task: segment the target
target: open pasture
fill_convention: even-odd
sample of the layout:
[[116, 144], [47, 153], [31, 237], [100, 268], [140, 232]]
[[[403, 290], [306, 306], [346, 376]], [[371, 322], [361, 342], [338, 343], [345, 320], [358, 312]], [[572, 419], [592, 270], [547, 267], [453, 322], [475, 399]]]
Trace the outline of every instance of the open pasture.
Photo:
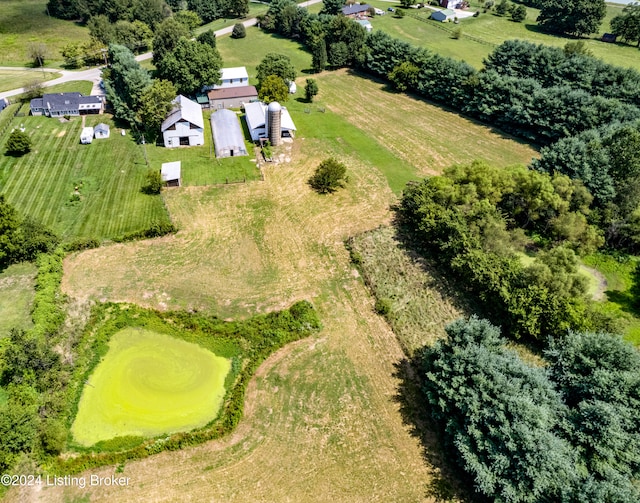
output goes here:
[[3, 0], [1, 4], [2, 10], [0, 17], [0, 66], [26, 66], [31, 63], [28, 56], [27, 47], [30, 42], [42, 42], [46, 44], [49, 56], [45, 62], [45, 66], [55, 66], [62, 63], [62, 57], [60, 52], [64, 46], [71, 42], [85, 43], [89, 41], [89, 32], [87, 28], [71, 21], [65, 21], [48, 16], [46, 8], [47, 0]]
[[60, 77], [60, 73], [53, 71], [47, 71], [43, 73], [40, 69], [27, 70], [19, 69], [14, 70], [0, 70], [0, 92], [22, 87], [27, 83], [35, 81], [45, 81], [54, 79]]
[[[129, 135], [120, 136], [106, 115], [94, 116], [74, 117], [66, 123], [54, 118], [38, 117], [19, 117], [14, 120], [14, 127], [22, 124], [32, 140], [32, 152], [19, 158], [4, 155], [0, 156], [0, 190], [21, 213], [39, 219], [67, 240], [77, 237], [109, 238], [147, 228], [152, 221], [167, 219], [161, 197], [145, 195], [139, 190], [145, 182], [147, 170], [141, 147], [135, 144]], [[84, 121], [89, 127], [103, 121], [111, 124], [113, 134], [108, 139], [96, 140], [90, 145], [83, 145], [78, 141]]]
[[74, 438], [78, 443], [87, 446], [119, 436], [132, 436], [151, 437], [166, 433], [189, 430], [203, 426], [217, 415], [225, 393], [224, 381], [230, 368], [230, 360], [218, 356], [195, 344], [186, 342], [167, 335], [141, 329], [127, 328], [113, 335], [109, 344], [109, 351], [90, 376], [79, 404], [78, 412], [71, 430]]
[[319, 99], [332, 111], [343, 118], [414, 167], [418, 176], [437, 174], [452, 164], [469, 162], [476, 159], [483, 159], [496, 166], [506, 166], [518, 164], [528, 164], [537, 153], [531, 146], [484, 124], [474, 121], [425, 101], [405, 94], [389, 91], [386, 84], [365, 78], [348, 71], [324, 73], [318, 80], [320, 91]]
[[0, 272], [0, 339], [6, 335], [11, 328], [28, 329], [31, 325], [31, 308], [35, 294], [34, 290], [35, 284], [36, 269], [34, 265], [29, 263], [22, 263], [13, 265]]

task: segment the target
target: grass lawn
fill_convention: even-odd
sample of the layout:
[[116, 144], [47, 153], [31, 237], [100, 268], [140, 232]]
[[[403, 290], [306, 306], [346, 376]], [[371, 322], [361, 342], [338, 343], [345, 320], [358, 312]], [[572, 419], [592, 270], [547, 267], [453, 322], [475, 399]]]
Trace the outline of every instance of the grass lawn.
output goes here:
[[34, 290], [35, 284], [36, 269], [34, 265], [29, 263], [12, 265], [0, 273], [0, 339], [8, 334], [10, 328], [28, 329], [32, 324], [30, 315], [35, 292]]
[[156, 145], [147, 145], [147, 153], [150, 165], [154, 169], [160, 169], [162, 162], [181, 161], [181, 168], [182, 182], [184, 186], [221, 184], [255, 180], [261, 178], [253, 154], [253, 144], [248, 141], [244, 141], [250, 156], [217, 159], [214, 154], [211, 130], [210, 112], [204, 112], [205, 129], [204, 134], [205, 144], [201, 146], [184, 148], [174, 148], [170, 149]]
[[[540, 43], [563, 47], [567, 42], [575, 39], [546, 34], [540, 31], [535, 20], [540, 12], [536, 9], [527, 8], [527, 19], [522, 23], [514, 23], [507, 17], [499, 17], [490, 12], [484, 13], [482, 7], [483, 2], [472, 1], [470, 11], [481, 11], [480, 17], [462, 19], [459, 24], [437, 22], [429, 19], [432, 11], [428, 9], [405, 9], [407, 16], [401, 19], [395, 18], [392, 13], [372, 18], [371, 22], [374, 29], [380, 29], [395, 37], [408, 41], [415, 45], [422, 46], [448, 57], [464, 60], [478, 68], [482, 68], [482, 61], [496, 46], [508, 39], [525, 39], [535, 43]], [[611, 18], [621, 12], [623, 6], [607, 4], [607, 16], [601, 26], [599, 33], [583, 39], [595, 56], [613, 64], [640, 69], [640, 60], [635, 47], [601, 42], [600, 38], [602, 34], [610, 30], [609, 23]], [[391, 5], [395, 8], [399, 5], [379, 0], [371, 0], [370, 4], [384, 10]], [[454, 39], [451, 34], [460, 26], [463, 34], [460, 39]]]
[[133, 142], [129, 135], [122, 137], [115, 131], [108, 115], [86, 116], [86, 125], [92, 126], [100, 122], [111, 123], [113, 133], [109, 139], [96, 141], [89, 145], [80, 145], [79, 140], [83, 119], [75, 116], [68, 122], [61, 123], [58, 119], [26, 116], [16, 118], [15, 124], [23, 124], [33, 143], [32, 152], [19, 158], [4, 155], [0, 156], [0, 190], [21, 213], [33, 216], [49, 226], [66, 240], [81, 237], [109, 238], [145, 228], [154, 220], [166, 219], [166, 213], [160, 197], [141, 194], [140, 189], [144, 182], [147, 170], [141, 148]]
[[624, 335], [626, 339], [640, 347], [640, 309], [636, 306], [637, 298], [631, 291], [635, 281], [634, 273], [638, 263], [638, 257], [622, 255], [616, 256], [600, 253], [596, 253], [583, 258], [583, 262], [603, 274], [607, 282], [607, 289], [605, 293], [606, 302], [605, 307], [613, 313], [624, 317], [627, 321]]
[[235, 25], [236, 23], [240, 23], [246, 20], [267, 12], [269, 5], [265, 3], [251, 2], [250, 0], [249, 5], [249, 14], [244, 18], [229, 19], [225, 18], [218, 19], [197, 28], [196, 29], [196, 35], [209, 30], [213, 30], [216, 31], [226, 27]]
[[0, 17], [0, 66], [28, 66], [32, 63], [29, 59], [27, 52], [29, 42], [42, 42], [46, 44], [50, 55], [45, 62], [45, 66], [58, 66], [62, 64], [63, 60], [60, 52], [64, 46], [71, 42], [78, 42], [85, 43], [89, 41], [89, 33], [87, 28], [70, 21], [66, 21], [47, 16], [46, 10], [47, 0], [3, 0], [1, 4], [2, 10]]
[[163, 334], [137, 328], [127, 328], [111, 336], [109, 350], [90, 376], [90, 385], [85, 386], [71, 431], [75, 440], [82, 445], [87, 446], [119, 436], [153, 437], [165, 433], [189, 430], [203, 426], [216, 417], [225, 394], [225, 380], [231, 366], [230, 360], [219, 356], [197, 345]]
[[0, 92], [14, 89], [24, 87], [27, 83], [35, 81], [43, 81], [52, 80], [61, 76], [61, 73], [47, 71], [43, 74], [40, 70], [0, 70]]
[[267, 53], [274, 52], [284, 54], [289, 57], [299, 76], [304, 75], [303, 71], [311, 69], [311, 56], [300, 43], [275, 35], [265, 33], [257, 27], [250, 27], [246, 29], [247, 36], [242, 39], [233, 39], [228, 35], [218, 38], [216, 45], [221, 55], [225, 67], [246, 66], [251, 86], [257, 84], [256, 73], [255, 69]]

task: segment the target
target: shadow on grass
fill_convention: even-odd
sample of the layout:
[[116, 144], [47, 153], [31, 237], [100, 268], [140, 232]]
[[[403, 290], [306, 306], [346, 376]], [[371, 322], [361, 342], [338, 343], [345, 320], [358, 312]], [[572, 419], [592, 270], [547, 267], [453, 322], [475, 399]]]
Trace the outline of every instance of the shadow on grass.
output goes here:
[[629, 289], [624, 291], [616, 290], [608, 290], [604, 292], [608, 301], [619, 305], [622, 311], [632, 314], [635, 318], [640, 318], [640, 263], [637, 265], [631, 274], [631, 285]]
[[418, 373], [421, 365], [418, 355], [410, 359], [406, 358], [395, 364], [395, 371], [394, 376], [401, 381], [393, 400], [399, 404], [403, 423], [409, 427], [410, 434], [420, 441], [423, 455], [426, 461], [435, 468], [428, 483], [426, 484], [425, 497], [440, 503], [455, 501], [475, 501], [473, 497], [474, 491], [472, 482], [461, 468], [454, 463], [454, 456], [448, 452], [442, 442], [443, 434], [435, 423], [430, 420], [428, 406], [421, 392], [421, 380]]

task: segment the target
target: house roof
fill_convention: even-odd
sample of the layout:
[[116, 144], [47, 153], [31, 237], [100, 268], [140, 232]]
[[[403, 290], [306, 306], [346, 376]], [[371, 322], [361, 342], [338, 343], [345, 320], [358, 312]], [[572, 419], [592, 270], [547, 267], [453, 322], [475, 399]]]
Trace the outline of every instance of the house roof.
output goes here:
[[173, 162], [163, 163], [161, 167], [161, 178], [163, 182], [175, 180], [179, 180], [181, 176], [181, 161], [175, 161]]
[[108, 133], [110, 129], [110, 127], [106, 124], [102, 123], [98, 123], [94, 128], [94, 132], [96, 133], [101, 132]]
[[164, 131], [176, 123], [181, 120], [185, 120], [201, 128], [204, 128], [204, 121], [201, 107], [195, 102], [179, 94], [173, 102], [174, 106], [173, 110], [161, 125], [161, 131]]
[[31, 100], [30, 105], [33, 108], [46, 108], [52, 111], [66, 111], [70, 108], [77, 108], [82, 104], [92, 104], [101, 105], [102, 103], [101, 99], [96, 96], [84, 96], [78, 92], [71, 92], [67, 93], [44, 94], [42, 98], [36, 98]]
[[443, 10], [435, 11], [432, 15], [439, 13], [443, 14], [447, 17], [452, 17], [456, 16], [456, 12], [450, 9], [441, 9]]
[[346, 6], [342, 8], [342, 13], [345, 15], [351, 15], [356, 14], [367, 11], [371, 8], [371, 6], [367, 4], [353, 4], [355, 5]]
[[[253, 130], [265, 127], [266, 123], [266, 117], [267, 105], [261, 102], [250, 103], [245, 104], [245, 111], [246, 115], [245, 117], [250, 130]], [[288, 111], [285, 107], [281, 107], [281, 128], [285, 130], [297, 130]]]
[[216, 89], [209, 91], [208, 94], [209, 100], [223, 99], [257, 97], [258, 95], [257, 89], [253, 86], [241, 86], [239, 87], [232, 87]]
[[229, 149], [238, 149], [246, 155], [247, 153], [244, 142], [244, 136], [236, 113], [226, 109], [222, 109], [213, 113], [210, 118], [216, 152], [217, 155], [219, 151]]
[[232, 67], [230, 68], [223, 68], [219, 71], [221, 71], [221, 80], [242, 79], [248, 79], [248, 75], [246, 67]]
[[94, 128], [90, 127], [84, 127], [81, 131], [81, 138], [86, 137], [93, 137], [94, 133]]

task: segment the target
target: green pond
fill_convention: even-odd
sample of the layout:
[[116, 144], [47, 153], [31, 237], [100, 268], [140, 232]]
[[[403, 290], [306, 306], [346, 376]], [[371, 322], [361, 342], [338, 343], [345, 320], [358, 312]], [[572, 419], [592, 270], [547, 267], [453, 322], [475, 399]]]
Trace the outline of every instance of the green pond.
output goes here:
[[200, 346], [166, 335], [138, 328], [127, 328], [111, 336], [108, 353], [97, 366], [86, 383], [79, 403], [77, 415], [71, 429], [74, 438], [79, 444], [87, 446], [119, 436], [136, 436], [151, 437], [166, 433], [186, 431], [203, 426], [217, 416], [225, 393], [224, 383], [231, 366], [230, 360], [216, 355]]

